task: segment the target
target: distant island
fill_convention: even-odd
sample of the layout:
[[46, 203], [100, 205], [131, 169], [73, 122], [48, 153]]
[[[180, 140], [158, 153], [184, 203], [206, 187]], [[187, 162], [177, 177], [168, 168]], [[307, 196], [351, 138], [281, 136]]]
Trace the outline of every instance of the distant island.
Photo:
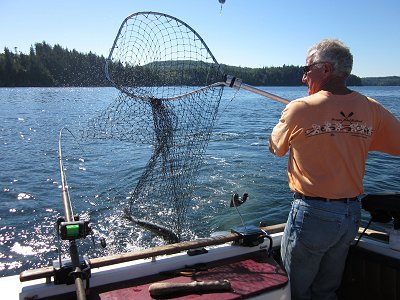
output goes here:
[[[69, 50], [58, 45], [51, 46], [45, 42], [35, 44], [30, 49], [29, 54], [17, 53], [12, 52], [6, 46], [3, 53], [0, 53], [0, 87], [104, 87], [111, 85], [105, 78], [104, 71], [105, 57], [96, 55], [91, 52], [87, 54], [81, 53], [75, 50]], [[272, 67], [252, 68], [222, 65], [226, 73], [240, 78], [246, 83], [255, 86], [302, 86], [301, 79], [303, 74], [301, 66], [285, 65], [281, 67]], [[352, 74], [348, 80], [348, 86], [400, 86], [400, 76], [376, 77], [369, 77], [361, 78]], [[187, 84], [195, 83], [196, 74], [192, 73], [192, 79], [188, 77]]]

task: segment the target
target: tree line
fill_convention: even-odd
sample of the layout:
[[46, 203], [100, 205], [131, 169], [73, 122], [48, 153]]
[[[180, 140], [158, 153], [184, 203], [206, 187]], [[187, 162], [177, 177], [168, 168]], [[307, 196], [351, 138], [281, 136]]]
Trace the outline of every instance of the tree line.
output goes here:
[[[86, 54], [73, 50], [69, 50], [58, 45], [51, 46], [45, 42], [41, 42], [31, 46], [29, 54], [17, 53], [12, 52], [8, 48], [4, 48], [4, 53], [0, 53], [0, 87], [51, 87], [74, 86], [80, 87], [87, 86], [111, 86], [105, 77], [104, 67], [106, 58], [103, 56], [99, 56], [91, 52]], [[242, 79], [245, 83], [256, 86], [297, 86], [302, 85], [301, 80], [303, 74], [301, 67], [290, 65], [291, 66], [252, 68], [223, 65], [225, 73], [234, 75]], [[348, 80], [348, 85], [364, 85], [364, 79], [370, 85], [400, 85], [400, 77], [374, 78], [363, 79], [352, 74]], [[185, 83], [194, 85], [198, 82], [199, 74], [193, 72], [185, 74], [186, 78]], [[174, 84], [174, 79], [172, 76], [169, 83]], [[170, 74], [174, 73], [169, 70]]]
[[0, 55], [0, 87], [51, 87], [74, 86], [108, 86], [109, 84], [105, 78], [104, 73], [104, 64], [105, 58], [102, 56], [98, 56], [90, 52], [86, 55], [75, 50], [71, 51], [63, 48], [59, 45], [51, 46], [44, 42], [31, 46], [29, 54], [17, 53], [13, 53], [7, 47]]

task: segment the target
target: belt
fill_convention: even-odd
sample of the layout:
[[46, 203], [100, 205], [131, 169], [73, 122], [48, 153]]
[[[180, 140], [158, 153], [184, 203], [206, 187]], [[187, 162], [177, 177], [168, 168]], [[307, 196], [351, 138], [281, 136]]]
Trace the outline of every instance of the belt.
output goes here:
[[296, 192], [294, 193], [294, 197], [298, 199], [309, 200], [317, 200], [329, 202], [331, 201], [334, 202], [343, 202], [347, 203], [351, 201], [357, 201], [358, 199], [358, 197], [345, 198], [331, 199], [321, 197], [309, 196], [303, 195], [302, 193]]

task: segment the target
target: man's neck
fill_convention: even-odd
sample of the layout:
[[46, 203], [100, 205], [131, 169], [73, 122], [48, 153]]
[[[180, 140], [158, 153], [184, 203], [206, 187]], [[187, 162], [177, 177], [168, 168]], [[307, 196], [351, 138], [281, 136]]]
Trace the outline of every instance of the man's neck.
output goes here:
[[344, 81], [340, 79], [341, 80], [335, 79], [337, 80], [333, 79], [323, 85], [322, 90], [324, 90], [336, 95], [344, 95], [352, 93], [353, 91], [349, 89]]

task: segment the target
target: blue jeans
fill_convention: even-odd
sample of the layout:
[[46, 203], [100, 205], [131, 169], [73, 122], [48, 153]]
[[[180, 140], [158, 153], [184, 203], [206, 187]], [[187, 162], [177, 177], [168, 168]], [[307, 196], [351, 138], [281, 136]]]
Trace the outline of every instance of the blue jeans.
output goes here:
[[340, 285], [342, 276], [349, 247], [357, 234], [361, 217], [361, 207], [359, 201], [349, 201], [348, 203], [336, 201], [330, 201], [294, 199], [282, 239], [281, 248], [282, 261], [290, 279], [292, 299], [337, 299], [336, 292]]

